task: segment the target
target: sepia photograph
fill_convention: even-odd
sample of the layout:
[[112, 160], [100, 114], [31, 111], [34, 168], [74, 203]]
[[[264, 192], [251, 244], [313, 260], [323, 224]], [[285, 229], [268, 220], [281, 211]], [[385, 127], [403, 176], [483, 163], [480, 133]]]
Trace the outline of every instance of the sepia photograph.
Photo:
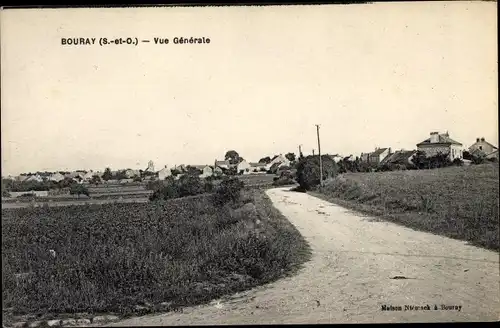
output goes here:
[[0, 11], [1, 91], [2, 255], [2, 328], [225, 325], [492, 322], [500, 321], [500, 292], [497, 1], [410, 1], [303, 5], [225, 5], [26, 8], [2, 7]]

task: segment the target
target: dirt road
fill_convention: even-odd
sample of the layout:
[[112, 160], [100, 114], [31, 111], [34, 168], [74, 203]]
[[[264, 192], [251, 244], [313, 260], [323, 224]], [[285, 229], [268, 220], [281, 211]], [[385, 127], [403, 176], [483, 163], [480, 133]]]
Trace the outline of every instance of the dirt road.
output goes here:
[[[173, 313], [135, 318], [112, 324], [112, 326], [127, 325], [174, 325], [328, 323], [442, 322], [457, 321], [495, 321], [500, 318], [499, 289], [499, 257], [497, 253], [474, 247], [462, 242], [426, 233], [414, 231], [391, 223], [375, 221], [306, 194], [290, 192], [285, 188], [266, 191], [276, 206], [297, 228], [310, 243], [313, 251], [312, 258], [297, 275], [236, 295], [232, 299], [201, 306], [184, 309], [184, 313]], [[422, 307], [428, 305], [430, 309], [405, 310], [405, 305]], [[382, 311], [383, 304], [394, 309], [401, 307], [401, 311]]]

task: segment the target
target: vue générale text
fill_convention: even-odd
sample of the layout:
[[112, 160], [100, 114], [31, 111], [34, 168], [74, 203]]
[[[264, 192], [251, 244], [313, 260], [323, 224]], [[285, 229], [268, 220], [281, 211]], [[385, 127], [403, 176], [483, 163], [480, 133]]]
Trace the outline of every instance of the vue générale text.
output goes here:
[[160, 37], [147, 38], [127, 37], [114, 38], [102, 37], [99, 38], [95, 37], [70, 37], [68, 38], [61, 38], [61, 45], [70, 46], [87, 46], [98, 45], [102, 46], [109, 45], [134, 45], [136, 46], [142, 43], [146, 43], [162, 45], [175, 44], [208, 44], [212, 41], [207, 37], [175, 37], [171, 39], [170, 38]]

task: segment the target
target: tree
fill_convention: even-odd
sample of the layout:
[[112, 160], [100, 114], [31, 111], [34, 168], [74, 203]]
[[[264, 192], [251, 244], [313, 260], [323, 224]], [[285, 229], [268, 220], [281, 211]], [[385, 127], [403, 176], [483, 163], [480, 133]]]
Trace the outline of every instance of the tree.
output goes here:
[[102, 176], [102, 179], [106, 181], [111, 180], [113, 176], [113, 175], [110, 168], [106, 168]]
[[126, 179], [128, 178], [126, 174], [126, 171], [125, 170], [121, 170], [117, 172], [115, 173], [117, 174], [113, 175], [113, 179], [115, 180], [119, 180]]
[[259, 161], [259, 163], [269, 164], [271, 161], [271, 159], [268, 155], [267, 157], [261, 158]]
[[101, 183], [101, 178], [97, 175], [93, 175], [90, 181], [91, 184], [95, 184], [96, 185], [100, 183]]
[[74, 194], [78, 195], [78, 199], [81, 194], [87, 195], [85, 196], [90, 197], [88, 189], [83, 185], [79, 184], [73, 184], [70, 189], [70, 194]]
[[239, 164], [242, 160], [243, 162], [243, 158], [241, 158], [239, 154], [234, 150], [230, 150], [226, 152], [225, 156], [225, 160], [229, 160], [230, 164]]
[[[310, 155], [299, 160], [297, 167], [297, 180], [302, 190], [310, 190], [320, 184], [320, 177], [319, 156], [312, 156]], [[323, 178], [324, 180], [331, 177], [335, 177], [339, 173], [339, 169], [336, 162], [329, 156], [327, 155], [321, 155], [322, 163]]]
[[285, 157], [286, 158], [291, 162], [295, 161], [296, 157], [296, 155], [294, 153], [290, 152], [286, 154]]

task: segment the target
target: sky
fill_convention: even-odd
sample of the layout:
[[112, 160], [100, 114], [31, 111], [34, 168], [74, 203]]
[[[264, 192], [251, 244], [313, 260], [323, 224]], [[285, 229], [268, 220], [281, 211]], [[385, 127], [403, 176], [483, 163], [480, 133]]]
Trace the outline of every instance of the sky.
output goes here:
[[[419, 2], [352, 5], [221, 7], [50, 9], [2, 10], [0, 18], [1, 48], [1, 134], [2, 175], [26, 172], [86, 169], [145, 169], [151, 159], [157, 168], [182, 164], [211, 164], [232, 148], [250, 162], [275, 154], [297, 152], [300, 144], [305, 155], [317, 150], [316, 124], [320, 124], [321, 152], [330, 154], [355, 155], [382, 147], [413, 149], [433, 131], [447, 132], [467, 148], [479, 137], [498, 145], [497, 46], [496, 2]], [[136, 37], [140, 39], [169, 38], [170, 44], [140, 43], [136, 45], [61, 45], [61, 38], [97, 38]], [[210, 44], [173, 44], [174, 37], [210, 37]]]

